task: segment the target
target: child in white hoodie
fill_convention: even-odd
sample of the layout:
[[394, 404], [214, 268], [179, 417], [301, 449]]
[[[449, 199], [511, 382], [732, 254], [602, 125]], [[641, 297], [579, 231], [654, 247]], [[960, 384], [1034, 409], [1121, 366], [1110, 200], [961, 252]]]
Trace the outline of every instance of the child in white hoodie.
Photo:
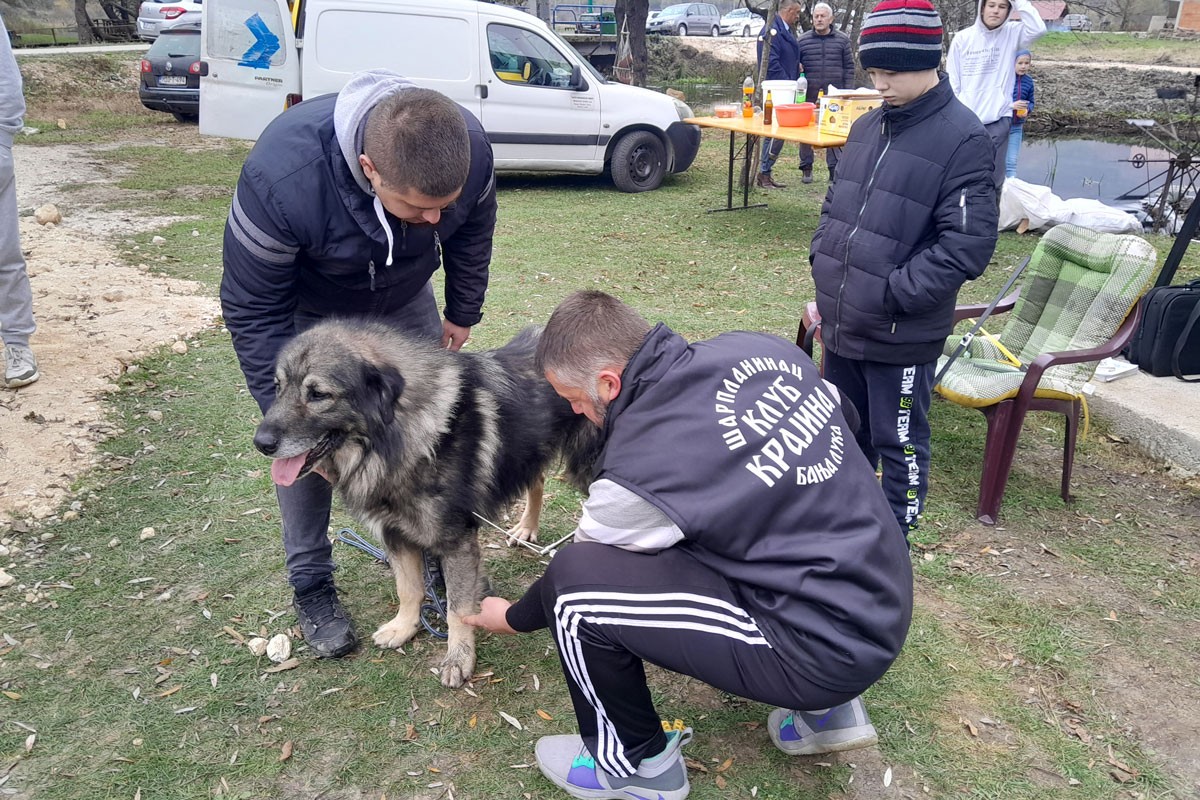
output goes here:
[[[948, 54], [946, 67], [951, 86], [958, 99], [976, 113], [996, 147], [994, 172], [997, 196], [1004, 182], [1008, 135], [1011, 123], [1013, 90], [1015, 74], [1012, 66], [1017, 52], [1027, 48], [1046, 31], [1045, 24], [1029, 0], [986, 0], [980, 0], [979, 11], [974, 25], [955, 34]], [[1010, 19], [1010, 12], [1019, 12], [1019, 19]]]

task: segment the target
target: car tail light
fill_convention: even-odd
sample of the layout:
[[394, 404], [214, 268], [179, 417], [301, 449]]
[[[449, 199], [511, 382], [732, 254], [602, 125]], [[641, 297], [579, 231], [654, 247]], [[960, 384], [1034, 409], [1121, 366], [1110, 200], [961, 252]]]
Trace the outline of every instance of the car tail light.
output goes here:
[[150, 62], [145, 59], [141, 59], [140, 64], [140, 73], [148, 73], [152, 72], [152, 68]]
[[181, 7], [169, 6], [162, 9], [161, 13], [166, 20], [173, 20], [186, 13], [186, 9]]
[[303, 101], [303, 96], [300, 94], [290, 93], [285, 96], [285, 110]]
[[201, 73], [201, 62], [197, 61], [192, 63], [188, 68], [188, 72], [191, 74], [200, 75]]

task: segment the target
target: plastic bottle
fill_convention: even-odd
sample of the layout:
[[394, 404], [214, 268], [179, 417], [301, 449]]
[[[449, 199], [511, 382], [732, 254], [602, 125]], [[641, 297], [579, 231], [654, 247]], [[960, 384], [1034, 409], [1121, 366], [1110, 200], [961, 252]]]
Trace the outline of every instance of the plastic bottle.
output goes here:
[[743, 84], [742, 116], [745, 118], [752, 118], [754, 113], [753, 102], [755, 89], [754, 82], [751, 76], [747, 76]]
[[768, 90], [764, 101], [763, 110], [763, 124], [764, 126], [772, 124], [773, 116], [773, 104], [771, 92], [772, 91]]
[[796, 82], [796, 92], [794, 102], [799, 103], [805, 102], [807, 98], [807, 92], [808, 82], [805, 74], [802, 70]]

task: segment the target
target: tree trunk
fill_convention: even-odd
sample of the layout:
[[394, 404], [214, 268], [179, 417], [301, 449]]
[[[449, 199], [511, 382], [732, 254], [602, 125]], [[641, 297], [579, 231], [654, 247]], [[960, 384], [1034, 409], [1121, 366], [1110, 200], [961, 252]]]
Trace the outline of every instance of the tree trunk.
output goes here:
[[549, 0], [536, 0], [536, 16], [548, 24], [551, 24], [552, 20], [551, 4]]
[[89, 44], [95, 42], [97, 38], [91, 24], [89, 15], [86, 6], [86, 0], [74, 0], [74, 13], [77, 29], [78, 39], [80, 44]]
[[648, 71], [648, 56], [645, 31], [649, 10], [649, 0], [616, 0], [615, 10], [617, 34], [619, 38], [623, 29], [628, 31], [629, 53], [624, 55], [618, 47], [618, 56], [615, 66], [614, 74], [618, 76], [627, 75], [629, 80], [624, 81], [636, 86], [646, 86]]

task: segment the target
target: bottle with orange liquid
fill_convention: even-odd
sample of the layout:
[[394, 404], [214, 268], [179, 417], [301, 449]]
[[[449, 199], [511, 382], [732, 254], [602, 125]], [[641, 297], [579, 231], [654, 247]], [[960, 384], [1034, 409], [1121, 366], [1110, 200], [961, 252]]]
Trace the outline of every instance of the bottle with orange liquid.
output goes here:
[[743, 84], [742, 116], [745, 118], [752, 118], [754, 113], [753, 102], [755, 89], [754, 82], [751, 76], [747, 76]]

